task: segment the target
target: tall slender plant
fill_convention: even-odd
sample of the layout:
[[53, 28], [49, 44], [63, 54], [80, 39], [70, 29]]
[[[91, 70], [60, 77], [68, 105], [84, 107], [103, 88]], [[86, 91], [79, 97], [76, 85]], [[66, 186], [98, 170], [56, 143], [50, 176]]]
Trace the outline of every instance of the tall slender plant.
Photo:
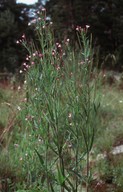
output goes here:
[[28, 100], [25, 106], [25, 112], [22, 111], [29, 120], [24, 122], [29, 124], [29, 132], [32, 132], [34, 141], [40, 138], [41, 142], [40, 146], [34, 149], [35, 153], [38, 155], [40, 162], [40, 173], [42, 190], [49, 192], [61, 191], [62, 192], [68, 191], [69, 192], [78, 192], [82, 190], [82, 187], [86, 186], [86, 192], [89, 191], [90, 184], [92, 177], [90, 165], [90, 152], [92, 148], [97, 125], [96, 120], [98, 116], [99, 103], [97, 91], [97, 86], [98, 80], [95, 74], [94, 77], [93, 58], [93, 50], [91, 44], [91, 38], [87, 36], [88, 25], [83, 29], [77, 26], [76, 30], [81, 48], [81, 52], [77, 53], [70, 48], [69, 43], [69, 39], [61, 43], [55, 42], [51, 23], [46, 23], [46, 13], [44, 9], [39, 13], [39, 16], [35, 22], [35, 31], [37, 36], [38, 46], [33, 42], [29, 47], [24, 36], [22, 42], [29, 52], [29, 56], [25, 59], [29, 62], [24, 64], [24, 69], [26, 72], [26, 82], [27, 80], [26, 88]]

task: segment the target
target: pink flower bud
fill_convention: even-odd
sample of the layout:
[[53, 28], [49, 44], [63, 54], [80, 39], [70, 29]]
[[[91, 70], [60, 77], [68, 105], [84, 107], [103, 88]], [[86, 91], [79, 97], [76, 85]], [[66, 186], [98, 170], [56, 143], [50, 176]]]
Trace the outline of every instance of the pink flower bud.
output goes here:
[[24, 35], [23, 33], [22, 38], [25, 39], [25, 34]]
[[19, 41], [17, 39], [16, 43], [19, 44]]

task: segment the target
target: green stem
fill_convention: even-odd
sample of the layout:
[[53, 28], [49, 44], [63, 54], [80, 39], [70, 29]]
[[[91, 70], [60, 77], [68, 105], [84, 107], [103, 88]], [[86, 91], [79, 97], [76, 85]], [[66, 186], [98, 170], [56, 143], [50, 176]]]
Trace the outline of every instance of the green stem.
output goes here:
[[87, 175], [86, 188], [86, 192], [89, 192], [89, 178], [90, 172], [89, 159], [89, 151], [88, 149], [87, 156]]

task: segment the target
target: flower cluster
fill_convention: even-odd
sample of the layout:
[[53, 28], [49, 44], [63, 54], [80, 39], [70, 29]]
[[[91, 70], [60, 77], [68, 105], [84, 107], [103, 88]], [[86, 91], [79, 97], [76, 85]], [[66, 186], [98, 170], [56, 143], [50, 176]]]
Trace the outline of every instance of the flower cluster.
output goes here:
[[[35, 16], [36, 18], [32, 20], [28, 23], [28, 26], [30, 26], [34, 24], [34, 25], [41, 21], [45, 21], [46, 19], [46, 9], [41, 7], [41, 9], [39, 6], [39, 9], [36, 14]], [[44, 24], [44, 26], [45, 26], [45, 25]]]
[[91, 27], [89, 25], [85, 25], [85, 27], [83, 28], [80, 26], [76, 26], [76, 31], [80, 32], [84, 31], [85, 33], [88, 29], [89, 28]]
[[26, 37], [24, 33], [21, 38], [22, 39], [17, 40], [16, 43], [17, 44], [21, 44], [26, 41]]
[[32, 66], [33, 66], [41, 60], [42, 60], [43, 56], [44, 55], [40, 52], [36, 51], [34, 52], [30, 55], [27, 55], [25, 61], [22, 65], [22, 68], [24, 68], [20, 70], [20, 74], [24, 72], [25, 70], [25, 72], [29, 70], [28, 69]]

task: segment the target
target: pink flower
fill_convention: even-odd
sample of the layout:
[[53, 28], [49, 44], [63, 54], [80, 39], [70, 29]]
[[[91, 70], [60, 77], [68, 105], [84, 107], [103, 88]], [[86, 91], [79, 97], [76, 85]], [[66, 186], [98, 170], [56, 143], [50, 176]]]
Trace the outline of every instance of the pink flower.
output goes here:
[[24, 35], [23, 33], [22, 38], [25, 39], [25, 34]]
[[59, 43], [58, 48], [61, 48], [61, 44], [60, 45]]
[[40, 9], [43, 11], [46, 11], [46, 9], [44, 8]]
[[77, 26], [76, 29], [76, 31], [81, 31], [82, 30], [81, 26]]
[[26, 66], [28, 64], [24, 63], [23, 62], [23, 66]]
[[55, 56], [55, 50], [52, 51], [52, 56]]
[[38, 55], [41, 59], [43, 56], [43, 54], [39, 53]]
[[20, 43], [17, 39], [16, 43], [19, 44]]
[[57, 46], [60, 44], [57, 42], [56, 45]]
[[90, 28], [90, 26], [88, 25], [86, 25], [86, 29]]
[[27, 62], [29, 59], [29, 57], [26, 57]]
[[34, 58], [36, 55], [36, 53], [33, 53]]

